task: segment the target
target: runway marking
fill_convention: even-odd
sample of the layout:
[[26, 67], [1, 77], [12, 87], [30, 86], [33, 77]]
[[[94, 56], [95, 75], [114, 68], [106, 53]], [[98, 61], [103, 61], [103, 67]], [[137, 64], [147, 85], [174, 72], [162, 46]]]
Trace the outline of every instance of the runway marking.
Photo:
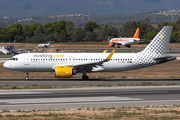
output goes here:
[[[98, 104], [96, 105], [106, 104], [108, 106], [114, 106], [112, 105], [108, 105], [109, 103], [113, 104], [112, 103], [116, 104], [117, 107], [117, 103], [118, 104], [122, 104], [124, 106], [125, 103], [129, 103], [134, 104], [136, 105], [129, 105], [132, 106], [137, 106], [137, 102], [138, 103], [140, 103], [143, 105], [138, 105], [138, 106], [151, 105], [152, 103], [156, 103], [156, 105], [160, 105], [164, 104], [164, 102], [172, 102], [169, 104], [167, 105], [171, 105], [175, 103], [171, 103], [174, 102], [180, 102], [180, 100], [153, 100], [151, 101], [124, 101], [116, 102], [118, 101], [111, 102], [113, 101], [108, 102], [104, 101], [105, 102], [93, 102], [77, 103], [59, 103], [51, 104], [53, 103], [45, 104], [37, 104], [39, 105], [35, 104], [29, 104], [13, 105], [9, 104], [11, 105], [0, 105], [0, 108], [9, 106], [13, 107], [11, 106], [17, 106], [21, 107], [26, 106], [32, 106], [30, 107], [35, 106], [48, 106], [48, 105], [52, 106], [56, 106], [61, 105], [61, 106], [68, 105], [91, 105]], [[149, 103], [147, 104], [143, 104], [144, 103]], [[121, 105], [118, 105], [119, 106]]]
[[11, 95], [15, 94], [19, 95], [20, 94], [36, 94], [47, 93], [51, 93], [49, 92], [35, 92], [31, 91], [33, 92], [29, 92], [23, 91], [25, 92], [21, 91], [16, 92], [18, 91], [2, 91], [1, 90], [0, 95], [8, 95], [13, 94]]
[[5, 102], [11, 104], [28, 104], [37, 103], [35, 104], [44, 103], [65, 103], [70, 102], [68, 103], [74, 102], [72, 103], [79, 102], [96, 102], [101, 101], [99, 102], [112, 101], [129, 101], [142, 100], [144, 99], [138, 98], [122, 97], [111, 96], [109, 97], [78, 97], [62, 98], [49, 98], [33, 99], [14, 99], [10, 100], [8, 99], [0, 100], [0, 104], [1, 102]]

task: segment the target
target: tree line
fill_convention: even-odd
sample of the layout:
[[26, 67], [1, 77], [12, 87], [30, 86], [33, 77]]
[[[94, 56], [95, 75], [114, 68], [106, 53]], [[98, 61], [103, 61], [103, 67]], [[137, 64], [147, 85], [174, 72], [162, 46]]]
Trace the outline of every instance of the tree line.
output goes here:
[[141, 39], [145, 39], [152, 40], [157, 33], [161, 30], [163, 26], [169, 25], [173, 26], [172, 36], [171, 37], [171, 41], [169, 42], [180, 42], [180, 20], [177, 21], [173, 23], [174, 22], [164, 22], [155, 27], [154, 27], [149, 24], [151, 19], [147, 18], [146, 19], [137, 21], [131, 21], [127, 22], [123, 25], [121, 30], [119, 30], [115, 27], [111, 25], [107, 25], [101, 26], [96, 23], [97, 22], [91, 21], [87, 21], [83, 28], [74, 27], [74, 22], [62, 20], [58, 22], [50, 22], [43, 25], [39, 24], [41, 23], [36, 23], [28, 25], [24, 25], [24, 26], [18, 23], [13, 24], [12, 26], [4, 27], [0, 27], [0, 42], [12, 42], [31, 43], [38, 43], [50, 41], [59, 42], [90, 42], [88, 41], [99, 42], [106, 41], [112, 38], [119, 37], [132, 37], [139, 26], [140, 30], [140, 37]]

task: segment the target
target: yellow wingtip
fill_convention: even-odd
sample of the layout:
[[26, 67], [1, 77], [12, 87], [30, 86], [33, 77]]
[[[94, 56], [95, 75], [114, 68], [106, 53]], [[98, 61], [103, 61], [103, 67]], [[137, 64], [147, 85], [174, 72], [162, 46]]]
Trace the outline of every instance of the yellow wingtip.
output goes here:
[[112, 57], [116, 49], [114, 49], [108, 57], [107, 60], [111, 60]]
[[107, 53], [107, 48], [106, 50], [102, 53]]

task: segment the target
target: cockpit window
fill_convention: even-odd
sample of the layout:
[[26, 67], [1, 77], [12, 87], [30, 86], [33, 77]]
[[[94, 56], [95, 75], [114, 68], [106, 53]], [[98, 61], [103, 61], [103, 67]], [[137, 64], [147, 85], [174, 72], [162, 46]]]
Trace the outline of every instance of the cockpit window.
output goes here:
[[11, 58], [10, 60], [14, 61], [18, 61], [18, 58]]

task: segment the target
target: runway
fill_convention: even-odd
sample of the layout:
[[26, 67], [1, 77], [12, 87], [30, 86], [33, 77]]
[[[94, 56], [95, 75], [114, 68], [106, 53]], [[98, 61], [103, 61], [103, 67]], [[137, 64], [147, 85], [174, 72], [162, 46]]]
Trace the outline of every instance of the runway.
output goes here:
[[180, 85], [180, 79], [132, 79], [134, 78], [130, 79], [93, 79], [85, 80], [72, 78], [66, 79], [58, 79], [54, 78], [44, 79], [32, 79], [25, 81], [27, 80], [21, 79], [5, 79], [1, 78], [0, 81], [0, 86], [31, 86], [35, 84], [39, 86], [43, 86], [41, 85], [48, 86], [109, 86], [109, 85], [113, 86], [128, 85], [133, 85], [131, 84], [137, 85], [135, 84], [150, 83], [160, 85], [165, 85], [173, 83]]
[[42, 110], [46, 109], [50, 110], [57, 109], [67, 109], [88, 108], [111, 107], [134, 106], [140, 106], [163, 105], [171, 105], [175, 104], [179, 105], [180, 101], [180, 86], [174, 87], [163, 86], [159, 87], [132, 87], [110, 88], [89, 88], [67, 89], [55, 89], [33, 90], [4, 90], [0, 92], [0, 110]]

